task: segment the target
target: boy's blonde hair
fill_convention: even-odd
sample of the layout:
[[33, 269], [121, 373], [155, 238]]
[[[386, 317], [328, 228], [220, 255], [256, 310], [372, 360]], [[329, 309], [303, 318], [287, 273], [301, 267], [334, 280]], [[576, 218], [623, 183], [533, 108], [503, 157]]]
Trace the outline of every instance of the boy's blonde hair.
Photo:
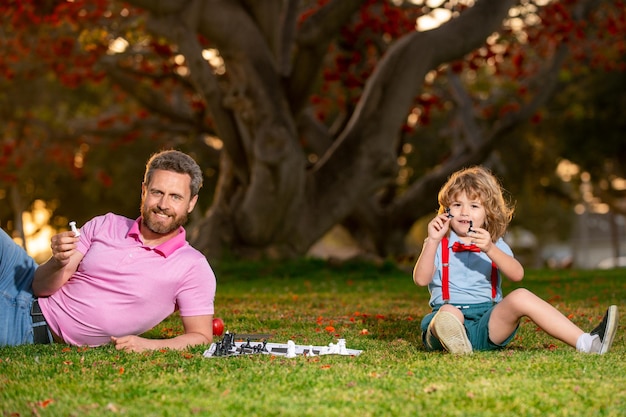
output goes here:
[[483, 226], [490, 234], [494, 242], [505, 235], [507, 227], [511, 220], [514, 212], [514, 208], [512, 204], [505, 199], [503, 188], [497, 178], [487, 169], [481, 166], [476, 166], [460, 170], [452, 174], [446, 183], [441, 189], [438, 194], [439, 210], [440, 215], [448, 207], [459, 193], [465, 192], [468, 198], [478, 200], [484, 206], [486, 214], [485, 223]]

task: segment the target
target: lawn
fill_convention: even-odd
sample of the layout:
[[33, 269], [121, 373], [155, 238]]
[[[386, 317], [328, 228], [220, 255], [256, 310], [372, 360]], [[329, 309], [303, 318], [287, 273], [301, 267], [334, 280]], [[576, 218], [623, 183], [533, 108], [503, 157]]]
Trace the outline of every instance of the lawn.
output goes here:
[[[219, 358], [203, 358], [204, 346], [181, 352], [161, 351], [139, 354], [119, 353], [110, 347], [84, 348], [45, 345], [0, 348], [0, 416], [90, 416], [111, 415], [138, 416], [420, 416], [626, 416], [626, 352], [622, 325], [609, 355], [584, 355], [542, 333], [532, 322], [524, 322], [514, 341], [506, 350], [462, 356], [425, 352], [420, 340], [419, 321], [429, 311], [427, 290], [413, 285], [410, 272], [388, 263], [381, 265], [358, 263], [334, 265], [317, 260], [301, 260], [292, 262], [226, 263], [214, 266], [218, 277], [217, 312], [232, 333], [272, 333], [271, 342], [284, 343], [289, 339], [301, 345], [326, 345], [344, 337], [348, 348], [363, 350], [361, 356], [327, 356], [286, 358], [265, 355]], [[624, 306], [626, 270], [605, 271], [528, 271], [522, 285], [545, 298], [584, 329], [591, 329], [601, 319], [608, 304]], [[147, 334], [151, 337], [168, 337], [182, 331], [174, 315]], [[515, 287], [505, 284], [505, 294]]]

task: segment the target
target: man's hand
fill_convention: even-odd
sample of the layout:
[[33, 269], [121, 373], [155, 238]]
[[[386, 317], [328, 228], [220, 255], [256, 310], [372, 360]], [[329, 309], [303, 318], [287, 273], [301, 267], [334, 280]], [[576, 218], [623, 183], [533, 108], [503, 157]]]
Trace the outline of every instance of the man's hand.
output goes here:
[[52, 257], [59, 267], [63, 268], [69, 263], [72, 256], [76, 251], [78, 239], [72, 231], [66, 231], [53, 236], [51, 240]]
[[189, 347], [211, 343], [213, 339], [212, 328], [213, 315], [203, 315], [201, 316], [183, 316], [181, 317], [185, 331], [185, 333], [173, 338], [163, 339], [148, 339], [134, 335], [118, 336], [120, 337], [111, 336], [111, 341], [117, 350], [121, 350], [131, 352], [140, 352], [148, 350], [167, 349], [181, 350]]
[[39, 297], [43, 297], [52, 295], [66, 283], [76, 271], [80, 262], [83, 258], [83, 254], [77, 250], [77, 244], [79, 240], [72, 231], [66, 231], [53, 236], [51, 239], [52, 256], [44, 263], [36, 269], [32, 287], [34, 294]]
[[155, 349], [153, 340], [144, 338], [138, 336], [132, 335], [127, 335], [129, 336], [115, 337], [111, 336], [111, 341], [117, 350], [123, 350], [129, 352], [142, 352], [147, 350], [151, 350]]

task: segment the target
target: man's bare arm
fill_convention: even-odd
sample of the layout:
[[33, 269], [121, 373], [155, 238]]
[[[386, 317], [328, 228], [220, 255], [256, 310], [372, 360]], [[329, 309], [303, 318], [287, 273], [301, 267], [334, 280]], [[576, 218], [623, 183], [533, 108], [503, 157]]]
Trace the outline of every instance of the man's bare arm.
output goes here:
[[181, 317], [185, 331], [185, 334], [169, 339], [149, 339], [134, 335], [123, 336], [119, 337], [111, 337], [112, 342], [118, 350], [140, 352], [148, 350], [167, 349], [181, 350], [193, 346], [212, 343], [213, 338], [212, 327], [213, 315], [205, 315], [201, 316], [193, 316]]
[[78, 239], [71, 230], [53, 236], [51, 240], [52, 256], [43, 264], [38, 267], [35, 274], [32, 286], [35, 296], [42, 297], [52, 295], [66, 283], [76, 271], [79, 264], [84, 255], [76, 250]]

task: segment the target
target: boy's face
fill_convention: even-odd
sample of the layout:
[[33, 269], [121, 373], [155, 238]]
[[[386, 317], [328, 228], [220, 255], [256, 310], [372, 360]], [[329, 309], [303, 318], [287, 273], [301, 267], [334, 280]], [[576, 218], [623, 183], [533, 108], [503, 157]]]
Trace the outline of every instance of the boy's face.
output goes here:
[[[457, 235], [466, 237], [471, 225], [474, 228], [482, 228], [484, 224], [486, 216], [486, 211], [480, 200], [476, 199], [470, 199], [465, 192], [461, 192], [455, 195], [450, 204], [450, 214], [455, 217], [450, 218], [450, 225]], [[470, 221], [473, 223], [470, 225]]]

